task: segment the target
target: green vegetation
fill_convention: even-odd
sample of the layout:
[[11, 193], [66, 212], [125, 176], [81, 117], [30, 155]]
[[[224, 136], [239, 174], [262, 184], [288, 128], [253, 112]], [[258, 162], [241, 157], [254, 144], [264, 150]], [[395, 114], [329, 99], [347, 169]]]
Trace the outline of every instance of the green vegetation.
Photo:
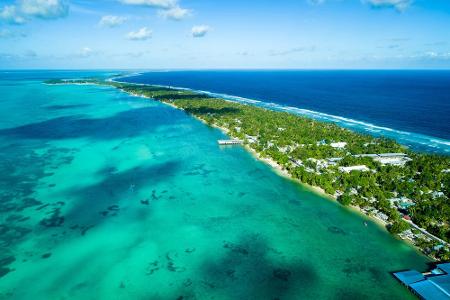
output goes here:
[[351, 204], [352, 203], [352, 199], [350, 195], [346, 194], [342, 194], [344, 195], [340, 195], [337, 199], [342, 205], [347, 206]]
[[397, 220], [392, 223], [392, 224], [388, 226], [388, 230], [392, 233], [394, 234], [398, 234], [401, 233], [410, 228], [409, 224], [402, 220]]
[[[402, 220], [403, 216], [444, 241], [450, 242], [450, 157], [434, 155], [413, 152], [392, 140], [357, 133], [330, 123], [321, 122], [284, 112], [272, 111], [254, 106], [241, 104], [193, 92], [168, 88], [98, 81], [86, 79], [81, 81], [64, 81], [63, 83], [86, 83], [111, 85], [127, 92], [152, 98], [175, 106], [211, 125], [217, 126], [226, 130], [229, 136], [242, 140], [246, 146], [256, 151], [263, 157], [272, 159], [283, 168], [293, 177], [304, 183], [322, 188], [326, 193], [336, 197], [341, 204], [358, 206], [365, 212], [384, 220], [389, 224], [388, 228], [393, 234], [403, 233], [409, 229], [409, 224]], [[449, 247], [420, 233], [411, 232], [409, 238], [425, 252], [437, 258], [448, 257]], [[400, 157], [402, 163], [395, 164], [376, 159], [370, 155], [383, 153], [402, 153], [406, 159]], [[348, 166], [365, 166], [368, 170], [345, 171]], [[345, 145], [337, 145], [333, 143], [345, 143]], [[370, 156], [358, 156], [366, 154]]]

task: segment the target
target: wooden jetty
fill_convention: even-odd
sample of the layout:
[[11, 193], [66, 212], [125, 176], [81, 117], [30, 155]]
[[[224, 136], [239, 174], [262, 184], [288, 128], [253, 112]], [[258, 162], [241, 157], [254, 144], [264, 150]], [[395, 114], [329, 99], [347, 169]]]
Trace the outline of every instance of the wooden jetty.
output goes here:
[[221, 145], [238, 145], [242, 144], [242, 141], [237, 139], [233, 139], [229, 140], [218, 140], [218, 144]]

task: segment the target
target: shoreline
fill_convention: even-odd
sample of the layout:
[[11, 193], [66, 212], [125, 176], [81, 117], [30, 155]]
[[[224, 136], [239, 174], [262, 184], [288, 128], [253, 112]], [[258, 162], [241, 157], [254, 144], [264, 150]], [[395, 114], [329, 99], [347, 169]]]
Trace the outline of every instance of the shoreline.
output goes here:
[[[340, 205], [335, 196], [328, 194], [320, 187], [307, 184], [294, 177], [280, 165], [269, 157], [262, 157], [257, 151], [245, 144], [240, 145], [254, 158], [270, 167], [273, 172], [280, 176], [292, 181], [308, 190], [309, 191], [325, 199], [336, 203], [352, 212], [364, 217], [371, 221], [388, 233], [389, 233], [386, 227], [388, 223], [372, 215], [364, 213], [360, 207], [354, 205], [346, 206]], [[218, 126], [214, 124], [210, 125], [204, 120], [194, 115], [189, 115], [203, 123], [204, 125], [218, 129], [224, 134], [231, 138], [226, 128]], [[173, 108], [184, 111], [185, 110], [171, 103], [163, 101], [158, 101]], [[153, 98], [142, 95], [132, 95], [153, 100]], [[411, 246], [412, 244], [416, 250], [421, 250], [410, 241]], [[403, 239], [396, 235], [396, 238], [404, 241], [408, 241], [407, 239]]]
[[[281, 112], [287, 112], [291, 114], [312, 119], [321, 122], [330, 122], [344, 128], [366, 134], [372, 135], [378, 137], [385, 137], [393, 139], [409, 148], [421, 153], [425, 153], [450, 156], [450, 140], [445, 139], [444, 137], [434, 136], [423, 133], [387, 127], [366, 121], [341, 116], [308, 109], [304, 109], [270, 102], [266, 102], [238, 96], [188, 88], [184, 87], [167, 85], [124, 82], [115, 79], [110, 81], [120, 84], [124, 84], [140, 86], [144, 86], [148, 85], [197, 93], [221, 99], [228, 102], [237, 103], [245, 105], [253, 105], [257, 107], [269, 110]], [[421, 139], [421, 141], [415, 140], [410, 140], [404, 139], [412, 136]], [[376, 129], [383, 132], [375, 134], [373, 130], [367, 130], [367, 128]], [[398, 140], [395, 135], [403, 137]], [[430, 147], [430, 143], [435, 143], [436, 145]], [[355, 126], [363, 126], [360, 128], [355, 128]], [[259, 106], [257, 103], [264, 104]]]
[[[395, 239], [404, 241], [418, 252], [425, 256], [432, 261], [436, 261], [435, 257], [426, 253], [424, 249], [420, 247], [413, 241], [398, 234], [394, 234], [387, 230], [387, 225], [392, 224], [377, 217], [369, 212], [364, 211], [361, 207], [354, 205], [343, 205], [338, 202], [336, 196], [328, 194], [321, 187], [311, 185], [303, 182], [296, 178], [280, 165], [269, 157], [264, 157], [248, 144], [242, 144], [243, 148], [256, 159], [270, 166], [272, 171], [273, 171], [278, 175], [290, 180], [294, 181], [302, 187], [321, 197], [332, 201], [341, 206], [346, 207], [350, 211], [357, 214], [365, 220], [372, 221], [376, 225], [382, 227], [383, 230], [394, 236]], [[172, 102], [164, 99], [159, 99], [138, 92], [128, 91], [122, 87], [125, 83], [115, 82], [118, 84], [110, 84], [99, 81], [97, 82], [85, 82], [79, 85], [93, 85], [114, 87], [120, 91], [135, 97], [139, 97], [159, 102], [166, 105], [170, 106], [175, 109], [186, 111], [183, 107], [179, 107]], [[222, 133], [232, 138], [237, 138], [230, 134], [229, 129], [211, 123], [192, 113], [188, 112], [189, 116], [194, 118], [200, 121], [209, 127], [213, 127], [222, 131]], [[237, 103], [229, 99], [219, 99], [231, 103]], [[129, 85], [142, 86], [146, 86], [143, 84], [131, 84]], [[60, 83], [63, 84], [76, 84], [71, 82]], [[259, 107], [262, 109], [267, 110], [267, 108]], [[252, 105], [239, 103], [242, 105]]]
[[[321, 187], [317, 186], [310, 185], [299, 180], [300, 179], [295, 178], [280, 165], [270, 158], [266, 157], [262, 157], [259, 153], [252, 148], [247, 145], [243, 144], [243, 148], [247, 150], [255, 159], [262, 162], [271, 167], [272, 171], [278, 175], [290, 180], [300, 185], [309, 191], [321, 197], [334, 202], [338, 204], [342, 207], [346, 208], [353, 212], [366, 217], [373, 222], [383, 228], [387, 233], [386, 225], [387, 227], [388, 223], [372, 215], [365, 214], [358, 206], [351, 205], [347, 206], [340, 205], [335, 196], [326, 193]], [[227, 129], [216, 125], [210, 126], [218, 129], [228, 136]], [[162, 102], [177, 109], [181, 109], [174, 105], [169, 103]], [[209, 126], [205, 121], [194, 116], [195, 119], [199, 120], [206, 125]]]
[[[363, 219], [373, 222], [373, 224], [397, 240], [404, 242], [413, 248], [417, 253], [426, 257], [432, 262], [436, 262], [436, 259], [423, 253], [419, 247], [415, 245], [413, 241], [402, 237], [396, 234], [392, 234], [387, 230], [387, 226], [389, 223], [373, 215], [370, 215], [364, 212], [360, 207], [353, 205], [345, 206], [340, 204], [335, 196], [328, 194], [319, 186], [313, 186], [303, 182], [296, 178], [295, 178], [284, 169], [280, 165], [270, 158], [261, 156], [257, 151], [245, 144], [239, 146], [241, 146], [255, 159], [269, 166], [272, 172], [276, 173], [277, 175], [294, 182], [312, 193], [326, 200], [331, 201], [343, 208], [357, 215]], [[213, 124], [209, 124], [204, 120], [194, 115], [190, 114], [188, 115], [201, 122], [205, 125], [219, 130], [228, 137], [230, 137], [228, 129]], [[175, 109], [184, 111], [185, 110], [171, 103], [163, 101], [159, 101], [147, 96], [127, 93], [131, 95], [160, 102]]]
[[[278, 175], [295, 182], [315, 194], [325, 199], [336, 203], [352, 212], [357, 214], [369, 220], [391, 235], [387, 229], [389, 223], [373, 215], [370, 215], [364, 212], [360, 207], [353, 205], [346, 206], [340, 205], [335, 196], [326, 193], [321, 187], [310, 185], [299, 180], [300, 179], [295, 178], [284, 169], [280, 165], [270, 158], [261, 156], [257, 151], [247, 145], [242, 144], [243, 148], [256, 159], [271, 167], [272, 171]], [[120, 91], [135, 97], [139, 97], [162, 103], [175, 109], [185, 111], [185, 110], [169, 102], [157, 100], [147, 96], [140, 94], [128, 92], [119, 88]], [[204, 125], [218, 129], [224, 134], [230, 137], [228, 129], [213, 124], [209, 124], [204, 120], [192, 114], [188, 115], [203, 123]], [[434, 261], [435, 259], [424, 254], [419, 247], [418, 247], [410, 240], [402, 238], [397, 235], [393, 235], [396, 239], [404, 241], [411, 245], [422, 254]], [[224, 99], [226, 101], [232, 102], [232, 100]], [[100, 84], [94, 84], [100, 86]]]

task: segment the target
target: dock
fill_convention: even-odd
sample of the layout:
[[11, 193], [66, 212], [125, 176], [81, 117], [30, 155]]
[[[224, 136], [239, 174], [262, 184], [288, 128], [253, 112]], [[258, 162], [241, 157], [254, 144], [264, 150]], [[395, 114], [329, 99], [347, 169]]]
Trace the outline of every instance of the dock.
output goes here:
[[431, 272], [421, 273], [415, 270], [409, 270], [393, 273], [393, 276], [409, 289], [412, 292], [421, 299], [428, 300], [437, 300], [450, 299], [450, 263], [443, 263], [441, 264], [437, 264]]
[[233, 139], [229, 140], [218, 140], [218, 144], [221, 145], [239, 145], [243, 143], [243, 141], [236, 139]]

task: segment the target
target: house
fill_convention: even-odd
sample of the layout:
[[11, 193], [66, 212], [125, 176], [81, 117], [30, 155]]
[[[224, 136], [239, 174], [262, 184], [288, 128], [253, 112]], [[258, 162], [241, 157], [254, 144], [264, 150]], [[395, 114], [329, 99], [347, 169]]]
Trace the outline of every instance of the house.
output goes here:
[[415, 205], [415, 202], [412, 200], [405, 197], [400, 197], [402, 198], [394, 198], [388, 199], [392, 205], [400, 209], [404, 209], [405, 210], [409, 208], [410, 207]]
[[329, 165], [337, 165], [338, 161], [342, 160], [342, 158], [338, 157], [334, 158], [328, 158], [327, 160]]
[[258, 141], [258, 137], [256, 136], [245, 135], [249, 143], [257, 143]]
[[379, 211], [376, 211], [375, 214], [375, 216], [385, 222], [388, 222], [389, 218], [387, 215]]

